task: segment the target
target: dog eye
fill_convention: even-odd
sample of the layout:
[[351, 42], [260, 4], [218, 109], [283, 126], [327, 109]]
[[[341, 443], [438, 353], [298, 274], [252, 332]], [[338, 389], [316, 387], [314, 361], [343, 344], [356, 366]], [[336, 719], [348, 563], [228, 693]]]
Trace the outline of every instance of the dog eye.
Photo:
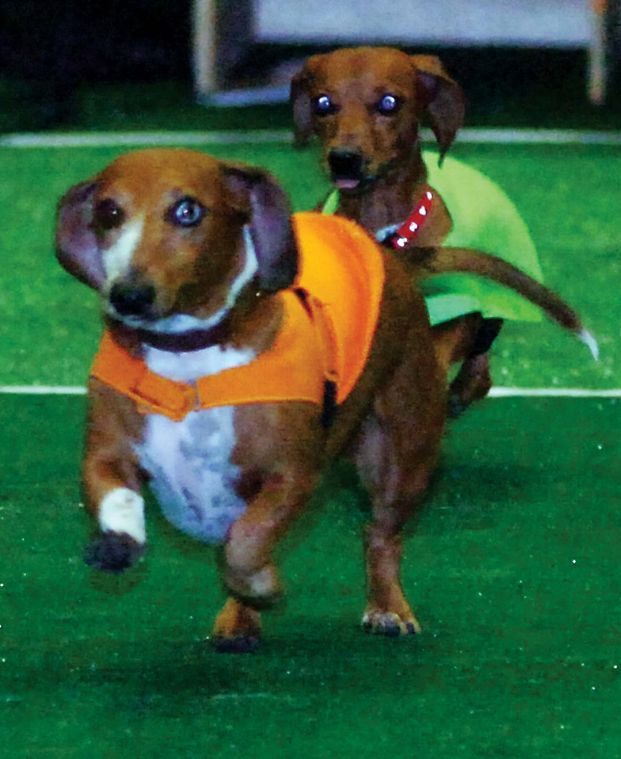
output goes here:
[[336, 111], [336, 107], [330, 97], [326, 94], [322, 94], [313, 99], [313, 108], [315, 115], [324, 116], [332, 114]]
[[169, 218], [174, 224], [184, 227], [190, 227], [197, 226], [203, 220], [205, 213], [204, 207], [196, 200], [190, 197], [184, 197], [174, 204], [170, 210]]
[[109, 230], [121, 226], [125, 219], [125, 213], [121, 207], [112, 199], [103, 199], [94, 206], [93, 217], [94, 226], [102, 230]]
[[397, 111], [400, 105], [399, 99], [395, 96], [391, 94], [384, 94], [376, 106], [378, 112], [382, 115], [392, 115]]

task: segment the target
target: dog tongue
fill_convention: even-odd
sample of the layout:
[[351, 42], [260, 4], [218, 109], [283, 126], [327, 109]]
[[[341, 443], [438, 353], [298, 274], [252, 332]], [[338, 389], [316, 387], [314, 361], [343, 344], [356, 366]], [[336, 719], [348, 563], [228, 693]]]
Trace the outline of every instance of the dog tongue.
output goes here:
[[360, 180], [356, 179], [339, 178], [335, 180], [335, 184], [338, 189], [344, 190], [348, 190], [355, 189], [360, 184]]

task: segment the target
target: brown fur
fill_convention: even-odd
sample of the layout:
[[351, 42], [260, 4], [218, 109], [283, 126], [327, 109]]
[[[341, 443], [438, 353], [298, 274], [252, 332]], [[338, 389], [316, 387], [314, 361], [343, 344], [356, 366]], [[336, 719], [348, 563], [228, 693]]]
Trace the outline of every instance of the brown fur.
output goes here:
[[[354, 460], [371, 495], [372, 517], [365, 533], [367, 601], [362, 624], [373, 632], [389, 635], [414, 633], [421, 629], [402, 591], [399, 578], [400, 532], [422, 498], [436, 463], [445, 415], [445, 399], [423, 299], [412, 283], [412, 272], [390, 252], [384, 252], [386, 275], [380, 319], [368, 364], [356, 387], [338, 411], [334, 425], [327, 432], [321, 423], [321, 409], [311, 404], [291, 402], [236, 407], [234, 418], [235, 439], [234, 462], [241, 472], [235, 489], [247, 503], [246, 513], [233, 524], [221, 553], [221, 576], [231, 595], [215, 622], [214, 636], [221, 650], [252, 650], [260, 636], [260, 609], [275, 603], [282, 591], [272, 554], [275, 545], [304, 507], [326, 462], [346, 453]], [[295, 272], [295, 250], [286, 200], [272, 178], [258, 170], [222, 162], [198, 153], [179, 150], [149, 150], [126, 154], [97, 176], [69, 191], [59, 204], [58, 256], [65, 268], [100, 292], [104, 306], [108, 306], [112, 283], [103, 276], [105, 253], [131, 221], [141, 214], [145, 220], [143, 234], [135, 250], [131, 268], [119, 277], [156, 288], [151, 317], [154, 321], [179, 312], [207, 318], [221, 307], [225, 291], [240, 267], [243, 223], [251, 224], [260, 263], [258, 276], [244, 290], [229, 314], [230, 330], [222, 344], [262, 351], [272, 343], [281, 317], [277, 292]], [[130, 444], [141, 439], [144, 418], [128, 399], [93, 379], [89, 387], [89, 410], [83, 474], [88, 509], [97, 517], [102, 498], [117, 486], [139, 491], [145, 480]], [[125, 535], [101, 535], [93, 564], [117, 572], [133, 562], [140, 551]], [[180, 229], [167, 221], [171, 202], [180, 195], [196, 197], [208, 211], [202, 223], [190, 229]], [[97, 208], [110, 198], [124, 211], [124, 224], [109, 230], [97, 225]], [[141, 350], [145, 337], [134, 336], [134, 350]], [[131, 343], [131, 328], [125, 326], [122, 330]]]

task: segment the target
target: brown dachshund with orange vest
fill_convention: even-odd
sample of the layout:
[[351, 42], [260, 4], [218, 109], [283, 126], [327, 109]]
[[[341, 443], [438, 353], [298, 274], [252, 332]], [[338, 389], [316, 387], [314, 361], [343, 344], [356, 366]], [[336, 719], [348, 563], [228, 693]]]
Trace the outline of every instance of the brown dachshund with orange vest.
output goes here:
[[[231, 595], [215, 622], [214, 638], [220, 650], [253, 651], [260, 637], [260, 611], [281, 597], [281, 585], [272, 555], [275, 545], [307, 503], [325, 464], [341, 454], [351, 457], [369, 491], [373, 513], [365, 532], [367, 599], [362, 626], [375, 633], [393, 635], [416, 633], [420, 628], [399, 584], [400, 531], [420, 501], [436, 465], [445, 416], [445, 395], [422, 296], [411, 282], [415, 273], [399, 254], [379, 247], [364, 230], [348, 220], [313, 213], [291, 214], [287, 197], [266, 172], [183, 149], [153, 149], [124, 154], [96, 176], [71, 188], [58, 204], [57, 253], [62, 266], [100, 294], [106, 329], [91, 371], [83, 475], [86, 504], [97, 521], [99, 534], [87, 551], [87, 562], [103, 571], [120, 572], [138, 560], [147, 543], [142, 488], [148, 482], [169, 521], [190, 536], [221, 546], [221, 573]], [[579, 322], [567, 307], [564, 315]]]
[[[345, 48], [311, 57], [292, 81], [291, 96], [297, 145], [303, 145], [315, 134], [322, 145], [324, 164], [335, 188], [324, 209], [357, 222], [387, 245], [403, 250], [433, 273], [443, 272], [443, 265], [452, 266], [452, 252], [440, 252], [431, 262], [425, 262], [428, 246], [456, 246], [496, 254], [538, 280], [541, 272], [532, 240], [517, 210], [501, 189], [478, 171], [445, 156], [464, 120], [464, 96], [459, 85], [449, 76], [436, 56], [407, 54], [389, 47]], [[488, 351], [501, 328], [503, 319], [536, 320], [539, 315], [526, 303], [490, 283], [455, 276], [426, 279], [421, 283], [430, 313], [435, 349], [444, 374], [454, 362], [464, 362], [450, 387], [449, 398], [451, 414], [460, 414], [472, 401], [485, 396], [491, 385]], [[464, 256], [462, 267], [497, 280], [504, 260]], [[432, 128], [440, 150], [440, 168], [435, 155], [422, 153], [419, 130], [421, 122]], [[552, 292], [538, 303], [546, 311], [554, 310]], [[581, 336], [595, 354], [598, 347], [587, 331]], [[520, 291], [514, 272], [502, 282]]]

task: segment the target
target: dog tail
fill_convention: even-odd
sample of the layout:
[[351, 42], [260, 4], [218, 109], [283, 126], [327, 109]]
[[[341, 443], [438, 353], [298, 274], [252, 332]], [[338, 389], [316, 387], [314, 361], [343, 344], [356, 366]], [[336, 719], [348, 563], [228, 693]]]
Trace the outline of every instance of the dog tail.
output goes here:
[[472, 249], [447, 247], [443, 248], [429, 247], [431, 248], [416, 248], [417, 258], [416, 263], [420, 266], [420, 275], [446, 273], [470, 273], [490, 279], [513, 290], [543, 310], [549, 317], [563, 328], [571, 332], [588, 347], [595, 361], [599, 359], [599, 346], [593, 334], [585, 328], [577, 312], [557, 294], [516, 267], [496, 256]]

